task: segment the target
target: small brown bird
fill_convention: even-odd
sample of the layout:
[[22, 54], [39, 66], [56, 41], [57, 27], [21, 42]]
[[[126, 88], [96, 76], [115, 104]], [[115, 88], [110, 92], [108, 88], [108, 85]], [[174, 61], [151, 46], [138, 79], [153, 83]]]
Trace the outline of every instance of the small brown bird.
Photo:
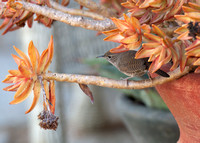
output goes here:
[[[131, 50], [129, 51], [128, 51], [120, 53], [112, 53], [109, 51], [104, 54], [105, 55], [99, 56], [96, 58], [102, 57], [104, 58], [113, 65], [121, 72], [130, 77], [128, 79], [136, 76], [139, 77], [143, 76], [147, 71], [151, 63], [152, 62], [148, 62], [148, 58], [139, 59], [135, 59], [135, 57], [136, 51]], [[169, 77], [169, 75], [165, 72], [159, 69], [154, 73], [156, 73], [161, 76], [165, 77]]]

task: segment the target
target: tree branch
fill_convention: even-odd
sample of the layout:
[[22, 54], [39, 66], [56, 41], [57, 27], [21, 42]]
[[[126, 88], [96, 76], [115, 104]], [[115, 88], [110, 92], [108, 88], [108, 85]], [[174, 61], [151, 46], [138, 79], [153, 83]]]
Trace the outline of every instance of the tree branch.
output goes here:
[[66, 13], [73, 15], [83, 16], [92, 18], [97, 20], [101, 20], [105, 19], [105, 17], [99, 14], [92, 12], [84, 10], [79, 9], [75, 9], [69, 8], [63, 6], [58, 3], [51, 0], [50, 2], [52, 7], [53, 8], [55, 9], [63, 12]]
[[96, 4], [94, 1], [90, 0], [75, 0], [76, 2], [85, 7], [91, 10], [92, 11], [97, 12], [95, 13], [99, 13], [104, 16], [109, 18], [110, 17], [115, 17], [116, 15], [112, 9], [109, 9], [103, 6], [104, 5]]
[[0, 18], [3, 13], [5, 9], [6, 5], [7, 4], [5, 4], [0, 1]]
[[[105, 20], [93, 20], [87, 19], [83, 17], [79, 16], [73, 16], [69, 14], [50, 8], [46, 6], [41, 6], [34, 4], [22, 1], [19, 1], [17, 2], [22, 4], [24, 9], [31, 12], [42, 15], [57, 21], [63, 22], [72, 26], [80, 27], [91, 30], [100, 31], [104, 31], [112, 29], [116, 28], [115, 27], [114, 23], [110, 19], [106, 18]], [[1, 3], [4, 7], [6, 4], [6, 2], [0, 2], [0, 5]]]
[[128, 85], [127, 86], [127, 82], [123, 80], [115, 80], [103, 77], [97, 76], [84, 75], [68, 74], [50, 73], [49, 73], [42, 75], [43, 79], [50, 80], [54, 80], [64, 82], [69, 82], [82, 84], [91, 85], [89, 84], [94, 85], [111, 88], [130, 89], [140, 89], [152, 87], [156, 85], [165, 83], [179, 78], [188, 73], [189, 73], [190, 69], [189, 67], [186, 67], [184, 71], [182, 72], [181, 73], [179, 68], [178, 68], [172, 72], [168, 73], [170, 74], [170, 78], [160, 77], [160, 76], [153, 79], [149, 79], [138, 81], [128, 81]]

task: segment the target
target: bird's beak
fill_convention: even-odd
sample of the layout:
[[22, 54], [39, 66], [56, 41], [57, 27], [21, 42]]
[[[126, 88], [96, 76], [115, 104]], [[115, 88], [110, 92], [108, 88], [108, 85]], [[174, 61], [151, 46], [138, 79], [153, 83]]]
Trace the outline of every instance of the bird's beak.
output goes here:
[[99, 56], [95, 57], [97, 58], [101, 58], [105, 56], [103, 55]]

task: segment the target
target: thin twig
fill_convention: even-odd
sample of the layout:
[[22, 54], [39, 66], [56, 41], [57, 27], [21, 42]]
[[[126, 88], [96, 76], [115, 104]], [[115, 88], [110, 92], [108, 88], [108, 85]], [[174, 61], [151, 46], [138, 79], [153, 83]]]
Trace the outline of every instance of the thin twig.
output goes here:
[[[44, 103], [47, 104], [46, 99], [48, 102], [48, 103], [52, 105], [46, 95], [45, 88], [44, 90], [44, 85], [42, 79], [42, 77], [39, 77], [40, 83], [42, 88], [43, 100]], [[47, 105], [47, 110], [50, 111], [49, 105], [48, 107]]]
[[102, 5], [98, 4], [91, 0], [75, 0], [76, 2], [85, 7], [91, 10], [92, 11], [97, 12], [95, 13], [99, 13], [104, 16], [109, 18], [110, 17], [115, 17], [116, 15], [112, 9], [109, 9]]
[[[22, 1], [18, 1], [19, 4], [20, 2], [23, 6], [21, 7], [28, 11], [45, 16], [54, 20], [56, 20], [62, 22], [63, 22], [72, 26], [80, 27], [91, 30], [100, 31], [104, 31], [112, 29], [116, 28], [115, 27], [114, 23], [110, 19], [106, 18], [105, 20], [93, 20], [87, 19], [83, 17], [79, 16], [73, 16], [69, 14], [50, 8], [46, 6], [41, 6], [34, 4]], [[5, 5], [6, 5], [6, 2], [5, 2], [0, 3], [0, 4]]]
[[105, 17], [99, 14], [92, 12], [84, 10], [78, 9], [68, 8], [63, 6], [58, 3], [51, 0], [50, 2], [52, 7], [53, 8], [57, 10], [61, 11], [65, 13], [69, 13], [68, 14], [81, 16], [88, 17], [98, 20], [102, 20], [106, 18]]
[[0, 18], [1, 16], [2, 15], [4, 10], [5, 10], [6, 5], [5, 4], [1, 2], [1, 0], [0, 1]]
[[127, 86], [127, 82], [123, 80], [115, 80], [103, 77], [97, 76], [84, 75], [70, 74], [48, 73], [41, 76], [43, 76], [43, 79], [50, 80], [54, 80], [64, 82], [71, 82], [76, 83], [90, 85], [88, 84], [94, 85], [111, 88], [130, 89], [140, 89], [152, 87], [156, 85], [162, 84], [176, 79], [181, 77], [186, 74], [189, 73], [190, 69], [189, 67], [186, 67], [184, 71], [182, 72], [181, 73], [179, 68], [168, 74], [170, 74], [170, 78], [160, 77], [160, 76], [153, 79], [152, 80], [150, 79], [138, 81], [129, 81]]

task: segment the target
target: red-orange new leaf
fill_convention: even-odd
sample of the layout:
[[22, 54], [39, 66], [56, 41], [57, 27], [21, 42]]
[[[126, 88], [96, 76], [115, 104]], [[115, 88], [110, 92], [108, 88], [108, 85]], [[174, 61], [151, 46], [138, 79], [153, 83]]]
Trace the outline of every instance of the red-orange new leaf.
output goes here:
[[[51, 27], [51, 25], [53, 22], [53, 20], [42, 15], [36, 14], [37, 17], [34, 19], [33, 20], [34, 14], [34, 13], [29, 11], [22, 8], [23, 6], [22, 4], [17, 1], [19, 0], [4, 0], [4, 2], [7, 2], [5, 10], [3, 10], [2, 15], [1, 13], [0, 19], [4, 19], [4, 20], [0, 26], [0, 30], [6, 27], [7, 25], [7, 27], [2, 34], [3, 35], [10, 31], [13, 31], [25, 26], [27, 22], [28, 27], [31, 28], [32, 26], [33, 21], [38, 21], [38, 22], [43, 24], [47, 27]], [[46, 5], [49, 7], [51, 7], [50, 2], [49, 0], [32, 0], [27, 2], [32, 3], [39, 5]]]
[[164, 21], [169, 20], [173, 18], [175, 14], [180, 13], [182, 5], [187, 1], [184, 0], [129, 0], [126, 2], [121, 4], [124, 6], [124, 7], [129, 9], [129, 12], [131, 12], [132, 16], [136, 17], [140, 22], [142, 25], [143, 23], [150, 24], [159, 24]]
[[[32, 41], [29, 43], [28, 52], [29, 58], [20, 50], [14, 46], [15, 51], [19, 54], [20, 57], [16, 56], [17, 55], [12, 55], [14, 59], [18, 66], [18, 70], [9, 70], [10, 75], [7, 75], [6, 79], [1, 82], [8, 83], [12, 83], [14, 84], [5, 88], [4, 89], [4, 90], [9, 91], [16, 91], [16, 92], [14, 96], [14, 100], [9, 103], [12, 104], [16, 104], [20, 103], [26, 99], [29, 95], [32, 90], [33, 90], [34, 95], [33, 102], [30, 108], [26, 113], [29, 113], [34, 108], [37, 103], [40, 96], [41, 88], [42, 88], [41, 83], [41, 79], [40, 75], [47, 72], [49, 66], [51, 62], [52, 61], [54, 48], [53, 43], [53, 37], [52, 35], [47, 49], [43, 51], [43, 52], [40, 57], [38, 50], [35, 47]], [[46, 99], [50, 101], [49, 105], [52, 113], [54, 113], [55, 109], [55, 95], [54, 82], [50, 81], [48, 90], [45, 90], [47, 95], [48, 94], [52, 95]], [[53, 107], [51, 107], [52, 105], [53, 103]]]

